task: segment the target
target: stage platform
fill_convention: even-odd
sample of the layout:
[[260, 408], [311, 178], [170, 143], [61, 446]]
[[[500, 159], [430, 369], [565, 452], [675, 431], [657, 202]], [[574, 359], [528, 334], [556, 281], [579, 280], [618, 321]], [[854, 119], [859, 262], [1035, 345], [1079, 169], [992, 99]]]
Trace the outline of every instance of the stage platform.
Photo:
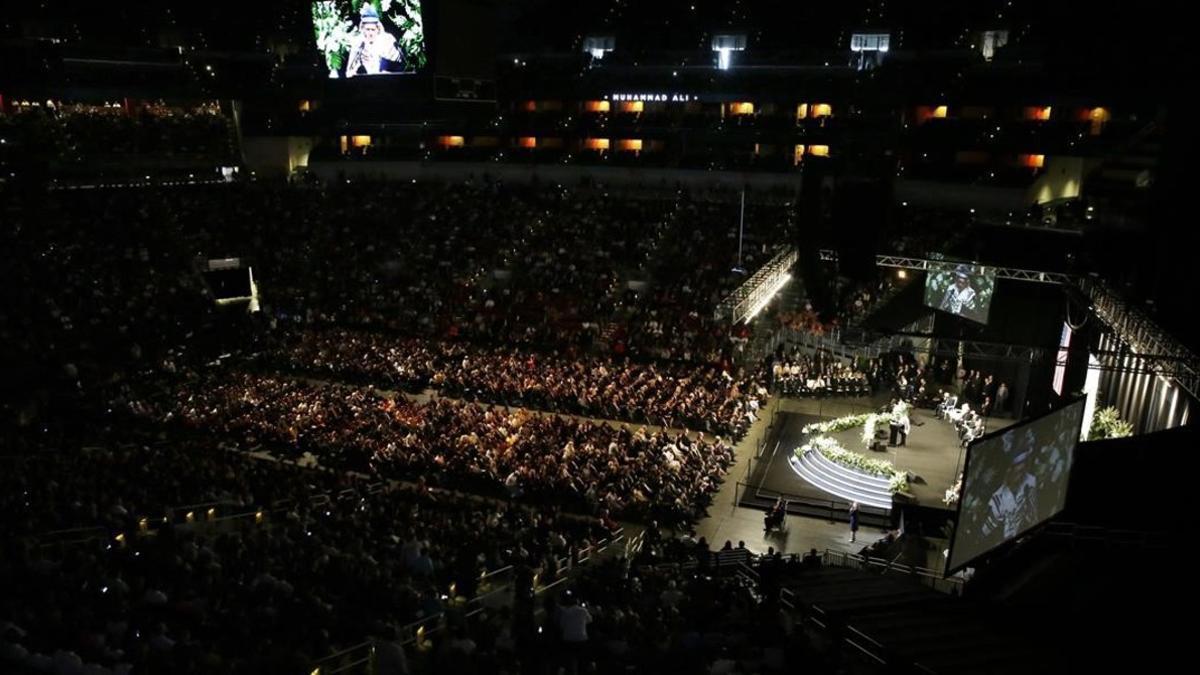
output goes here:
[[[831, 520], [848, 521], [849, 499], [833, 494], [802, 478], [801, 473], [808, 473], [819, 479], [823, 475], [833, 482], [852, 482], [852, 478], [836, 475], [818, 463], [810, 468], [790, 465], [795, 451], [808, 440], [801, 430], [805, 425], [847, 415], [878, 411], [889, 402], [886, 398], [830, 398], [826, 399], [786, 399], [780, 403], [772, 435], [766, 439], [761, 455], [751, 460], [744, 475], [739, 477], [738, 505], [746, 507], [767, 509], [780, 494], [792, 501], [790, 513]], [[912, 429], [905, 446], [885, 448], [881, 451], [868, 451], [861, 441], [862, 427], [830, 435], [845, 449], [873, 458], [884, 459], [910, 474], [909, 496], [897, 498], [903, 504], [932, 509], [950, 510], [943, 502], [945, 491], [952, 486], [961, 470], [965, 454], [954, 427], [947, 421], [937, 419], [931, 409], [914, 409], [910, 414]], [[860, 504], [859, 519], [864, 526], [886, 528], [894, 525], [896, 516], [883, 500], [875, 506]], [[1012, 420], [988, 418], [988, 432], [1007, 426]]]

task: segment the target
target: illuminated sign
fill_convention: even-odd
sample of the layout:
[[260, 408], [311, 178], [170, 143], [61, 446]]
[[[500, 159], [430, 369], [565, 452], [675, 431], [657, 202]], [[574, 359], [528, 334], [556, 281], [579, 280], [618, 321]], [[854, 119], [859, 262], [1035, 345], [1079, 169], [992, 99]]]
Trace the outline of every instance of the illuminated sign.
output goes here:
[[675, 93], [615, 93], [605, 98], [615, 101], [672, 102], [687, 102], [699, 100], [699, 97], [695, 95]]

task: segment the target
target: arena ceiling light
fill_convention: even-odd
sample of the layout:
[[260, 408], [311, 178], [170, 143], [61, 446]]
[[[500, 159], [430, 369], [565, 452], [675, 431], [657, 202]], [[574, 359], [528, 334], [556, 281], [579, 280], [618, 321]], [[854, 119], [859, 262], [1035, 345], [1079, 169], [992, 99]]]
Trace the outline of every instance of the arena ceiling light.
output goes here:
[[717, 53], [718, 59], [717, 67], [721, 70], [729, 70], [732, 65], [732, 56], [734, 52], [741, 51], [745, 51], [747, 42], [746, 34], [718, 34], [713, 36], [711, 43], [711, 48], [713, 52]]

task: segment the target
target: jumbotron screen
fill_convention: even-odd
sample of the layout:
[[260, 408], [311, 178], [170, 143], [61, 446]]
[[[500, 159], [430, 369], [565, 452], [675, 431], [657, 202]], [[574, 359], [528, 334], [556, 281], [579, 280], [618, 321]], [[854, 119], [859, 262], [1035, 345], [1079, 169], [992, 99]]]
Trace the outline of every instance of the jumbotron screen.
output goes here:
[[323, 57], [330, 78], [346, 78], [418, 72], [425, 64], [427, 56], [420, 0], [319, 0], [311, 4], [316, 44]]
[[930, 266], [926, 276], [925, 303], [929, 307], [960, 316], [979, 323], [987, 323], [990, 306], [995, 287], [995, 273], [988, 268], [966, 263], [945, 263]]
[[957, 524], [950, 549], [947, 573], [954, 573], [984, 554], [1009, 541], [1058, 514], [1064, 508], [1075, 447], [1078, 442], [1086, 401], [1081, 399], [1046, 415], [986, 436], [969, 446]]

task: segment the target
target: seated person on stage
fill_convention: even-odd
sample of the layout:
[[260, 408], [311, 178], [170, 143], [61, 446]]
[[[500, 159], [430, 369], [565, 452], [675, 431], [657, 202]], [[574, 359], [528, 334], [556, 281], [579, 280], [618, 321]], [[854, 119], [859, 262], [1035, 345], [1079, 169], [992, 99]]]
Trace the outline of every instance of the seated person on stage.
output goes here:
[[935, 417], [939, 419], [944, 418], [946, 412], [950, 406], [949, 404], [951, 394], [947, 391], [941, 391], [935, 409]]
[[970, 412], [970, 404], [965, 402], [961, 404], [961, 408], [950, 408], [947, 413], [948, 418], [953, 422], [957, 424]]
[[977, 416], [967, 427], [962, 437], [962, 445], [965, 447], [984, 434], [984, 426], [983, 419]]
[[971, 429], [975, 427], [976, 423], [982, 418], [975, 410], [969, 410], [954, 424], [961, 438]]

